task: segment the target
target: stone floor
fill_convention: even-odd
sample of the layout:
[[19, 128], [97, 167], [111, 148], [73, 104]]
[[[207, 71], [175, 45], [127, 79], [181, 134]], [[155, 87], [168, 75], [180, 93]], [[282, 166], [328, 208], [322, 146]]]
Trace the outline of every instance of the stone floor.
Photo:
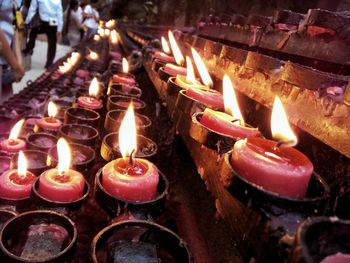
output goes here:
[[[28, 70], [23, 78], [20, 83], [15, 83], [13, 86], [14, 93], [17, 93], [25, 87], [28, 80], [34, 80], [39, 76], [45, 71], [44, 66], [46, 61], [47, 47], [47, 43], [45, 40], [41, 40], [37, 39], [36, 44], [33, 54], [31, 58], [31, 66], [30, 70]], [[67, 53], [70, 52], [71, 48], [70, 46], [65, 46], [58, 44], [57, 46], [56, 57], [54, 58], [58, 59], [63, 56]]]

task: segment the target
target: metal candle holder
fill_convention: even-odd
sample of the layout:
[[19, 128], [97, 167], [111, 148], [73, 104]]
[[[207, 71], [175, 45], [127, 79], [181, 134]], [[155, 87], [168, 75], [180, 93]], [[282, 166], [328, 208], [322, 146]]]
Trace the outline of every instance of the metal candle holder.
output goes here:
[[101, 118], [99, 113], [93, 110], [86, 109], [82, 108], [70, 108], [66, 110], [64, 118], [64, 123], [67, 124], [82, 124], [89, 125], [93, 127], [98, 127], [100, 122], [100, 118]]
[[99, 138], [99, 134], [98, 130], [88, 125], [76, 124], [66, 124], [62, 125], [59, 131], [60, 135], [70, 141], [68, 142], [81, 144], [89, 146], [93, 148], [95, 147], [97, 139]]
[[135, 98], [131, 98], [127, 96], [115, 95], [111, 96], [109, 96], [107, 102], [107, 111], [118, 110], [116, 109], [123, 110], [127, 110], [131, 101], [133, 102], [133, 106], [135, 111], [139, 112], [143, 112], [143, 111], [146, 107], [147, 104], [143, 101], [139, 99]]
[[[51, 148], [57, 144], [57, 142], [58, 138], [55, 136], [51, 134], [47, 133], [35, 133], [28, 135], [26, 139], [27, 144], [27, 148], [32, 150], [36, 150], [44, 152], [48, 152]], [[43, 139], [48, 140], [53, 144], [47, 145], [48, 146], [42, 144], [39, 140], [39, 142], [36, 141], [39, 139]]]

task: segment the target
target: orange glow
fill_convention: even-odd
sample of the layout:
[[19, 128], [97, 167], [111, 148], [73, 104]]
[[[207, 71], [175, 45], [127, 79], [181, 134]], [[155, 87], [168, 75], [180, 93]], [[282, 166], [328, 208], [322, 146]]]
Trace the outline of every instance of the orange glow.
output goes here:
[[137, 147], [136, 130], [136, 125], [134, 111], [132, 103], [130, 103], [129, 107], [121, 123], [119, 131], [119, 143], [120, 151], [124, 159], [128, 157], [132, 154], [133, 151], [136, 151]]
[[48, 104], [48, 116], [51, 117], [55, 117], [57, 115], [58, 111], [58, 109], [55, 103], [51, 101]]
[[164, 53], [169, 54], [170, 54], [170, 48], [166, 39], [162, 36], [161, 38], [162, 48]]
[[100, 41], [101, 37], [100, 36], [96, 34], [95, 36], [94, 34], [94, 41], [98, 41], [96, 42]]
[[90, 51], [89, 57], [91, 58], [89, 59], [96, 60], [98, 59], [98, 54], [96, 52], [92, 51]]
[[231, 80], [228, 75], [225, 75], [223, 79], [223, 95], [225, 108], [225, 112], [231, 115], [232, 115], [234, 120], [239, 120], [240, 122], [239, 124], [243, 126], [244, 124], [244, 120], [239, 108], [238, 102], [235, 94], [233, 86]]
[[287, 143], [287, 145], [292, 146], [296, 145], [297, 144], [297, 140], [296, 136], [293, 132], [289, 124], [287, 116], [281, 101], [278, 96], [276, 96], [274, 102], [271, 118], [271, 128], [272, 136], [276, 139]]
[[110, 29], [114, 27], [116, 23], [116, 21], [114, 20], [110, 20], [106, 22], [106, 27]]
[[105, 29], [104, 32], [105, 36], [109, 37], [110, 35], [110, 29]]
[[23, 152], [24, 151], [20, 151], [18, 156], [17, 167], [18, 167], [17, 169], [17, 173], [19, 177], [25, 177], [27, 173], [27, 161]]
[[126, 58], [123, 57], [122, 61], [122, 65], [123, 71], [124, 73], [128, 73], [129, 71], [129, 64]]
[[197, 68], [202, 81], [204, 85], [210, 88], [213, 86], [213, 82], [207, 69], [203, 61], [197, 51], [193, 48], [191, 48], [192, 53], [195, 64]]
[[116, 30], [112, 30], [110, 36], [110, 42], [114, 44], [118, 44], [118, 34]]
[[178, 45], [171, 31], [168, 31], [168, 35], [171, 48], [173, 54], [176, 62], [178, 65], [182, 65], [184, 62], [184, 58]]
[[16, 123], [11, 130], [9, 137], [9, 140], [14, 141], [16, 141], [21, 131], [21, 129], [24, 123], [24, 119], [22, 119]]
[[69, 146], [67, 142], [64, 138], [60, 138], [57, 143], [58, 161], [58, 174], [61, 175], [62, 175], [68, 172], [70, 168], [71, 158], [71, 152]]
[[89, 95], [92, 97], [96, 97], [98, 95], [99, 91], [99, 84], [96, 77], [94, 77], [89, 87]]

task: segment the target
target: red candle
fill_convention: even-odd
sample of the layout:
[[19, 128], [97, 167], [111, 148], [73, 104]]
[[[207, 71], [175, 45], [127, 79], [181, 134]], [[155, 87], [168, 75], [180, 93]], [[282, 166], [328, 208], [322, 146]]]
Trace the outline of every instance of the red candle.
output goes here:
[[86, 70], [78, 69], [75, 74], [80, 78], [87, 79], [90, 75], [90, 73]]
[[96, 98], [95, 98], [98, 94], [99, 90], [99, 86], [98, 82], [96, 78], [94, 78], [91, 83], [89, 89], [89, 96], [82, 96], [77, 99], [77, 104], [82, 107], [85, 108], [93, 110], [101, 109], [103, 106], [102, 102]]
[[258, 136], [260, 134], [258, 130], [259, 129], [247, 127], [241, 124], [237, 121], [233, 122], [234, 118], [226, 113], [216, 111], [206, 108], [199, 122], [204, 126], [215, 132], [222, 134], [229, 137], [236, 138], [240, 139], [254, 136]]
[[[231, 163], [232, 167], [240, 176], [266, 190], [285, 197], [296, 198], [303, 198], [306, 193], [309, 181], [313, 171], [313, 166], [309, 159], [304, 154], [293, 148], [283, 144], [277, 148], [277, 142], [255, 137], [249, 138], [236, 142], [233, 149], [231, 157]], [[295, 145], [297, 141], [295, 136], [290, 128], [282, 105], [278, 98], [276, 98], [272, 113], [272, 132], [273, 136], [283, 142]]]
[[27, 172], [27, 167], [26, 160], [22, 151], [20, 151], [18, 159], [18, 169], [14, 170], [10, 170], [3, 173], [0, 177], [0, 197], [6, 199], [18, 200], [21, 199], [29, 198], [31, 193], [32, 185], [36, 178], [35, 175], [28, 171]]
[[337, 252], [339, 253], [329, 256], [328, 256], [321, 261], [321, 263], [349, 263], [350, 261], [350, 255], [348, 254], [344, 254], [340, 252]]
[[259, 130], [245, 126], [243, 117], [240, 111], [231, 80], [226, 74], [223, 79], [223, 89], [225, 110], [227, 113], [216, 111], [206, 108], [200, 120], [201, 124], [215, 132], [234, 138], [238, 138], [240, 139], [259, 135]]
[[55, 117], [57, 114], [58, 110], [56, 105], [51, 101], [48, 104], [48, 113], [49, 117], [47, 117], [37, 120], [36, 125], [41, 128], [43, 129], [55, 131], [58, 131], [62, 124], [62, 122], [56, 118]]
[[187, 69], [184, 67], [178, 66], [173, 64], [167, 63], [163, 68], [163, 70], [167, 73], [172, 76], [182, 75], [186, 75], [187, 73]]
[[9, 138], [0, 142], [0, 149], [3, 151], [11, 153], [17, 153], [21, 150], [24, 150], [26, 146], [26, 144], [24, 140], [18, 138], [19, 135], [24, 122], [24, 119], [22, 119], [15, 124], [10, 133]]
[[102, 185], [108, 193], [117, 198], [134, 202], [140, 202], [152, 200], [156, 195], [159, 178], [159, 174], [156, 166], [147, 160], [139, 159], [134, 159], [131, 165], [129, 161], [122, 158], [113, 161], [104, 166], [102, 170]]
[[68, 144], [64, 139], [60, 138], [57, 144], [59, 164], [58, 162], [58, 168], [51, 169], [46, 171], [40, 175], [39, 182], [39, 193], [44, 197], [51, 201], [58, 202], [71, 202], [77, 200], [83, 196], [85, 182], [84, 178], [82, 174], [69, 168], [71, 159], [71, 155]]
[[136, 82], [134, 78], [126, 76], [127, 75], [121, 74], [114, 74], [112, 78], [113, 83], [125, 85], [129, 85], [132, 86], [136, 84]]
[[196, 89], [190, 88], [190, 89], [186, 91], [186, 95], [194, 100], [198, 101], [202, 103], [206, 106], [212, 108], [220, 109], [224, 109], [224, 104], [223, 97], [220, 93], [215, 90], [209, 89], [211, 90], [206, 90]]
[[153, 55], [153, 58], [156, 59], [157, 59], [166, 63], [176, 63], [175, 58], [160, 51], [156, 51]]
[[136, 138], [136, 126], [133, 108], [131, 103], [121, 124], [119, 132], [119, 145], [121, 153], [123, 157], [110, 162], [102, 168], [102, 185], [109, 194], [117, 198], [133, 202], [142, 202], [151, 200], [156, 196], [159, 179], [159, 174], [156, 166], [149, 161], [137, 158], [133, 160], [132, 156], [137, 147]]

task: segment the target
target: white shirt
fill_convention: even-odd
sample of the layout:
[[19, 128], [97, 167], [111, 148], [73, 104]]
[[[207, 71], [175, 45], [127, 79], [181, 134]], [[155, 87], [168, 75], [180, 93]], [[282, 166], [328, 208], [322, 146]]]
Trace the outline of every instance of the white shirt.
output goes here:
[[27, 24], [29, 24], [36, 13], [37, 9], [39, 9], [39, 15], [41, 20], [49, 23], [50, 24], [54, 19], [57, 23], [57, 30], [58, 32], [62, 32], [63, 24], [63, 17], [62, 4], [61, 0], [32, 0], [31, 3], [25, 22]]
[[[98, 27], [98, 23], [95, 19], [94, 17], [90, 18], [86, 18], [84, 22], [84, 26], [85, 24], [88, 28], [97, 29]], [[94, 15], [97, 19], [98, 21], [99, 17], [99, 14], [96, 9], [95, 9], [90, 5], [86, 5], [84, 9], [84, 13], [90, 15]]]

